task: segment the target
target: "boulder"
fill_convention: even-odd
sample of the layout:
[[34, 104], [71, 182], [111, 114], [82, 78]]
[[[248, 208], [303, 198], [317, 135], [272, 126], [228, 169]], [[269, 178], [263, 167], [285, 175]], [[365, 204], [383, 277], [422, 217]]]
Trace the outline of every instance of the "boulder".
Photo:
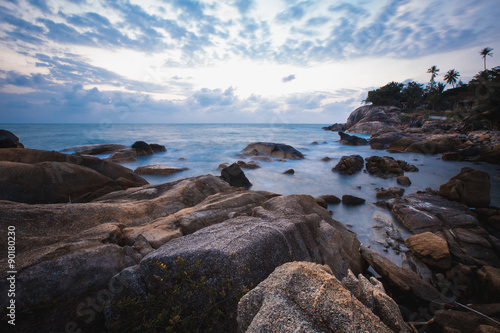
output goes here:
[[86, 202], [110, 192], [144, 185], [148, 182], [130, 170], [114, 163], [102, 160], [96, 157], [67, 155], [53, 151], [48, 151], [29, 149], [10, 148], [0, 150], [0, 161], [2, 172], [0, 179], [0, 199], [28, 203], [37, 203]]
[[342, 198], [342, 203], [346, 205], [360, 205], [365, 203], [365, 199], [350, 195], [343, 195]]
[[403, 175], [404, 171], [413, 172], [417, 172], [418, 168], [404, 161], [400, 160], [395, 160], [394, 158], [387, 156], [379, 157], [381, 156], [372, 156], [365, 159], [366, 161], [366, 168], [369, 173], [377, 177], [383, 178], [398, 177]]
[[372, 277], [369, 280], [360, 273], [357, 278], [350, 270], [348, 276], [342, 280], [342, 285], [348, 290], [373, 313], [380, 318], [382, 322], [394, 332], [411, 332], [409, 326], [405, 323], [398, 306], [386, 293], [381, 282]]
[[303, 154], [291, 146], [285, 144], [279, 143], [259, 142], [249, 143], [249, 145], [241, 151], [242, 154], [252, 156], [256, 156], [260, 154], [267, 156], [285, 159], [293, 159], [295, 160], [304, 158]]
[[255, 169], [260, 168], [260, 165], [259, 165], [255, 162], [254, 161], [246, 162], [240, 160], [236, 163], [241, 167], [239, 168], [246, 169]]
[[127, 148], [127, 149], [120, 150], [116, 152], [114, 152], [111, 156], [106, 159], [107, 160], [117, 163], [122, 163], [133, 162], [137, 161], [137, 155], [136, 150], [131, 148]]
[[363, 158], [359, 155], [351, 155], [349, 156], [342, 156], [341, 161], [340, 159], [339, 163], [331, 170], [335, 172], [340, 172], [341, 174], [348, 175], [352, 175], [359, 172], [363, 169], [364, 165], [364, 163]]
[[446, 239], [438, 236], [430, 232], [425, 232], [420, 234], [414, 235], [409, 237], [405, 240], [405, 244], [410, 250], [414, 254], [426, 264], [443, 269], [451, 269], [451, 256]]
[[334, 124], [326, 127], [322, 127], [322, 129], [330, 131], [338, 132], [339, 131], [344, 131], [345, 127], [345, 123], [336, 123]]
[[250, 188], [252, 185], [246, 176], [237, 163], [234, 163], [222, 169], [221, 172], [222, 179], [224, 180], [232, 186], [239, 187]]
[[295, 173], [294, 169], [289, 169], [285, 171], [284, 170], [283, 174], [294, 174]]
[[328, 162], [332, 160], [333, 159], [327, 156], [326, 156], [322, 158], [321, 161], [326, 162]]
[[[189, 235], [170, 241], [141, 260], [140, 265], [134, 267], [134, 274], [126, 273], [137, 277], [124, 291], [114, 294], [110, 312], [107, 316], [108, 323], [120, 331], [120, 325], [127, 327], [131, 324], [140, 329], [143, 323], [154, 322], [165, 328], [192, 330], [193, 328], [232, 332], [236, 331], [236, 318], [237, 302], [242, 295], [269, 276], [275, 268], [286, 262], [298, 260], [316, 262], [329, 265], [333, 272], [342, 278], [351, 268], [360, 273], [363, 265], [355, 248], [359, 242], [341, 223], [331, 219], [327, 211], [316, 205], [312, 197], [294, 195], [271, 198], [260, 207], [255, 207], [252, 216], [241, 216], [227, 219], [221, 223], [207, 227]], [[128, 321], [136, 312], [145, 313], [143, 320], [135, 322]], [[158, 301], [170, 306], [163, 307], [142, 308], [150, 304], [157, 304]], [[156, 323], [157, 318], [164, 311], [164, 322]], [[145, 289], [135, 290], [135, 285], [143, 285]], [[137, 303], [138, 299], [148, 294], [147, 299]], [[114, 282], [121, 279], [120, 274], [113, 278]], [[113, 304], [121, 304], [119, 308], [113, 308]], [[169, 320], [177, 316], [179, 320]], [[129, 295], [125, 300], [122, 295]]]
[[78, 146], [67, 148], [61, 151], [67, 153], [73, 153], [81, 155], [95, 155], [108, 154], [120, 151], [124, 151], [132, 148], [128, 146], [119, 144], [95, 144], [93, 145], [86, 145]]
[[[390, 329], [371, 311], [359, 301], [323, 266], [306, 262], [292, 262], [280, 266], [266, 279], [242, 298], [238, 305], [238, 330], [242, 332], [360, 332], [397, 332]], [[409, 330], [403, 330], [400, 332], [409, 332]]]
[[346, 145], [358, 146], [363, 145], [367, 145], [368, 143], [369, 142], [365, 139], [357, 136], [347, 134], [339, 130], [338, 134], [340, 137], [340, 143]]
[[321, 196], [318, 197], [322, 199], [327, 203], [330, 204], [337, 204], [341, 202], [341, 199], [333, 195], [323, 195]]
[[24, 148], [23, 144], [19, 142], [19, 138], [14, 134], [11, 132], [6, 130], [0, 129], [0, 148]]
[[143, 141], [136, 141], [131, 147], [136, 150], [137, 156], [144, 156], [153, 155], [154, 153], [153, 149], [150, 146], [150, 145]]
[[406, 176], [398, 176], [396, 179], [396, 181], [399, 185], [404, 186], [410, 186], [411, 184], [411, 183], [410, 179]]
[[479, 294], [481, 298], [484, 302], [492, 303], [496, 303], [500, 302], [500, 269], [494, 267], [488, 266], [484, 266], [476, 272], [477, 278], [477, 287]]
[[439, 187], [439, 195], [440, 195], [449, 199], [458, 201], [472, 207], [488, 207], [490, 202], [490, 178], [488, 173], [470, 168], [462, 168], [461, 172]]
[[[399, 132], [388, 132], [382, 133], [372, 135], [369, 140], [370, 147], [373, 149], [387, 149], [390, 147], [394, 150], [404, 151], [409, 144], [413, 143], [418, 140], [415, 136], [407, 133]], [[403, 145], [395, 144], [397, 142], [409, 142]]]
[[380, 254], [364, 246], [361, 245], [360, 252], [363, 257], [377, 273], [383, 277], [388, 283], [408, 296], [413, 298], [423, 304], [428, 304], [428, 302], [436, 301], [448, 304], [449, 302], [438, 290], [428, 283], [422, 280], [419, 275], [410, 270], [398, 266]]
[[394, 107], [378, 106], [369, 105], [367, 106], [363, 106], [358, 108], [349, 115], [345, 127], [347, 132], [354, 133], [374, 134], [383, 131], [396, 131], [401, 123], [397, 116], [393, 113], [389, 113], [389, 111], [399, 111], [399, 109]]
[[[434, 321], [438, 324], [441, 329], [456, 330], [463, 333], [470, 332], [476, 333], [481, 331], [480, 327], [487, 332], [493, 332], [500, 329], [500, 325], [497, 324], [490, 319], [485, 317], [480, 314], [470, 311], [446, 310], [436, 310], [434, 317]], [[498, 313], [490, 314], [491, 309], [498, 308], [490, 305], [481, 306], [479, 309], [477, 305], [472, 307], [473, 309], [490, 317], [498, 318]], [[484, 311], [489, 307], [490, 307], [489, 311]], [[489, 329], [488, 326], [492, 327], [493, 330]]]
[[154, 153], [162, 152], [166, 152], [167, 150], [165, 146], [158, 144], [152, 143], [154, 144], [149, 144], [150, 147]]
[[386, 189], [382, 188], [378, 190], [376, 194], [376, 198], [380, 199], [384, 199], [395, 198], [403, 196], [404, 192], [404, 189], [400, 187], [390, 187]]
[[181, 172], [186, 170], [190, 170], [187, 168], [183, 168], [166, 166], [158, 165], [146, 165], [138, 167], [133, 171], [136, 173], [142, 175], [169, 175]]

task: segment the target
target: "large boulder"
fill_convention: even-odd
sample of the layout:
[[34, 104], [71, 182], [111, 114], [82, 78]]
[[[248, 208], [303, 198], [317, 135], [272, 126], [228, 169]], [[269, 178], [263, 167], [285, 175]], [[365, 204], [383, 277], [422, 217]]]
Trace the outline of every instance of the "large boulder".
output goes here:
[[352, 155], [348, 156], [342, 156], [341, 160], [337, 164], [332, 170], [332, 171], [342, 173], [340, 174], [348, 175], [352, 175], [359, 172], [363, 169], [364, 165], [364, 161], [362, 157], [359, 155]]
[[11, 132], [6, 130], [0, 129], [0, 148], [24, 148], [23, 144], [19, 142], [19, 138], [14, 134]]
[[136, 150], [137, 156], [144, 156], [153, 155], [154, 153], [153, 149], [150, 146], [150, 145], [143, 141], [137, 141], [133, 143], [131, 147]]
[[252, 156], [256, 156], [260, 154], [273, 157], [284, 159], [293, 159], [295, 160], [304, 158], [303, 154], [291, 146], [284, 144], [280, 143], [260, 142], [249, 143], [249, 145], [241, 151], [242, 154]]
[[374, 134], [378, 132], [382, 132], [397, 131], [397, 127], [399, 127], [401, 123], [396, 114], [395, 114], [390, 111], [399, 111], [399, 109], [394, 107], [380, 106], [374, 106], [371, 105], [367, 106], [363, 106], [358, 108], [349, 115], [345, 127], [347, 132], [354, 133]]
[[249, 189], [252, 185], [248, 179], [245, 174], [237, 163], [234, 163], [229, 166], [225, 167], [221, 170], [221, 176], [223, 180], [224, 180], [232, 186], [237, 187], [243, 187]]
[[439, 187], [439, 195], [440, 195], [449, 199], [458, 201], [472, 207], [488, 207], [490, 203], [490, 178], [488, 173], [470, 168], [462, 168], [461, 172]]
[[53, 151], [11, 148], [0, 150], [0, 161], [2, 172], [0, 176], [0, 199], [28, 203], [50, 203], [73, 202], [77, 201], [86, 202], [110, 192], [149, 184], [145, 180], [128, 169], [121, 166], [95, 157], [67, 155]]
[[358, 146], [363, 145], [367, 145], [368, 143], [369, 142], [365, 139], [357, 136], [347, 134], [339, 130], [338, 134], [340, 137], [340, 143], [346, 145]]
[[398, 177], [404, 175], [404, 171], [413, 172], [417, 172], [418, 168], [404, 161], [400, 160], [395, 160], [394, 158], [387, 156], [372, 156], [365, 159], [366, 161], [366, 168], [369, 173], [374, 176], [383, 178]]
[[[236, 332], [236, 314], [238, 299], [246, 292], [269, 276], [275, 268], [286, 262], [298, 260], [327, 264], [339, 278], [346, 276], [348, 269], [360, 272], [364, 266], [356, 249], [360, 242], [342, 224], [331, 219], [327, 211], [317, 205], [312, 197], [295, 195], [273, 198], [254, 208], [252, 216], [240, 216], [225, 219], [222, 223], [212, 225], [186, 236], [172, 240], [142, 259], [139, 265], [127, 271], [128, 286], [122, 292], [114, 294], [107, 318], [110, 325], [119, 331], [136, 313], [144, 313], [145, 317], [139, 322], [132, 322], [138, 329], [160, 317], [165, 319], [159, 324], [166, 328], [190, 330], [196, 327], [202, 330], [209, 328], [216, 331]], [[153, 305], [159, 301], [170, 306], [159, 308]], [[120, 274], [112, 279], [117, 282], [123, 279]], [[129, 280], [130, 275], [135, 276], [134, 281]], [[143, 286], [139, 290], [133, 286]]]
[[[357, 299], [323, 266], [307, 262], [292, 262], [280, 266], [265, 280], [243, 297], [238, 304], [238, 329], [242, 332], [359, 332], [410, 332], [408, 328], [397, 330], [391, 330], [369, 309]], [[399, 313], [396, 305], [391, 308]], [[402, 321], [400, 314], [398, 319]]]

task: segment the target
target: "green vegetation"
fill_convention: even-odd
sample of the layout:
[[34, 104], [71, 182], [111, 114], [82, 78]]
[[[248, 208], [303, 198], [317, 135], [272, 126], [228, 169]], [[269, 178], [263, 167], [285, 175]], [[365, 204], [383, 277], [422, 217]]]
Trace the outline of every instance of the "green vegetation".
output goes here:
[[[492, 48], [486, 47], [480, 53], [484, 61], [485, 70], [480, 72], [467, 84], [459, 81], [460, 73], [454, 69], [447, 71], [442, 82], [436, 82], [439, 70], [435, 65], [426, 70], [431, 76], [430, 82], [424, 87], [424, 85], [413, 81], [405, 84], [396, 82], [391, 82], [382, 87], [368, 92], [365, 102], [377, 106], [385, 105], [398, 107], [406, 114], [413, 113], [437, 115], [446, 115], [457, 120], [488, 121], [495, 127], [499, 127], [500, 123], [500, 66], [490, 69], [486, 69], [486, 56], [492, 56]], [[448, 84], [451, 88], [445, 89]]]

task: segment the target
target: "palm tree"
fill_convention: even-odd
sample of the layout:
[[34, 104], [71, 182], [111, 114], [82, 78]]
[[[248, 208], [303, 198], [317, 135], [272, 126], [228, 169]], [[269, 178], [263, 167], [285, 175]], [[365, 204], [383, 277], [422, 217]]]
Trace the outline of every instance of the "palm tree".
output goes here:
[[431, 90], [433, 87], [435, 82], [434, 79], [438, 74], [436, 73], [440, 71], [439, 70], [436, 66], [433, 66], [427, 70], [428, 71], [426, 72], [431, 74], [431, 81], [430, 79], [431, 85]]
[[480, 54], [484, 60], [484, 70], [486, 70], [486, 56], [488, 56], [488, 54], [491, 58], [492, 54], [491, 51], [493, 51], [493, 49], [489, 47], [487, 47], [482, 50], [481, 50]]
[[451, 84], [453, 88], [456, 83], [459, 76], [460, 76], [459, 72], [458, 72], [453, 69], [447, 72], [444, 77], [444, 81], [448, 84]]

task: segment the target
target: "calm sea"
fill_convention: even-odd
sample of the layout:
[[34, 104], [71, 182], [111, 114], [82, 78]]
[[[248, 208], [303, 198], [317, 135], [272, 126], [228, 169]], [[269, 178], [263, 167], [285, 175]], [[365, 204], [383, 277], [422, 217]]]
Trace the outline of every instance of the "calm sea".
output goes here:
[[[341, 205], [330, 205], [334, 218], [342, 222], [358, 234], [359, 240], [381, 250], [379, 229], [371, 228], [382, 220], [390, 221], [396, 224], [404, 237], [410, 234], [388, 212], [374, 205], [376, 188], [397, 186], [395, 179], [380, 179], [363, 172], [352, 176], [343, 176], [330, 171], [343, 155], [360, 154], [363, 158], [375, 155], [386, 155], [407, 161], [421, 169], [416, 173], [407, 173], [413, 184], [405, 190], [407, 194], [430, 187], [435, 189], [460, 171], [462, 167], [467, 166], [489, 172], [492, 183], [492, 205], [500, 206], [500, 166], [486, 164], [474, 165], [467, 162], [442, 162], [439, 155], [403, 154], [391, 154], [384, 151], [373, 150], [366, 146], [355, 147], [340, 145], [338, 135], [334, 132], [324, 131], [321, 124], [67, 124], [0, 124], [0, 128], [8, 130], [16, 134], [27, 148], [59, 151], [73, 146], [104, 143], [113, 143], [130, 145], [139, 140], [161, 144], [167, 148], [167, 152], [139, 158], [137, 162], [122, 164], [132, 170], [142, 165], [153, 164], [190, 168], [188, 170], [171, 176], [145, 176], [150, 183], [156, 184], [204, 174], [220, 175], [219, 164], [226, 162], [234, 162], [242, 158], [235, 156], [249, 143], [259, 141], [286, 143], [302, 152], [306, 158], [300, 161], [272, 162], [257, 161], [263, 168], [243, 171], [253, 184], [252, 190], [263, 190], [284, 194], [309, 194], [315, 196], [332, 193], [340, 198], [344, 193], [366, 198], [367, 204], [356, 207], [348, 207]], [[293, 167], [295, 175], [285, 175], [281, 173]], [[398, 256], [390, 251], [387, 256], [398, 262]], [[320, 161], [325, 155], [334, 159], [329, 162]]]

